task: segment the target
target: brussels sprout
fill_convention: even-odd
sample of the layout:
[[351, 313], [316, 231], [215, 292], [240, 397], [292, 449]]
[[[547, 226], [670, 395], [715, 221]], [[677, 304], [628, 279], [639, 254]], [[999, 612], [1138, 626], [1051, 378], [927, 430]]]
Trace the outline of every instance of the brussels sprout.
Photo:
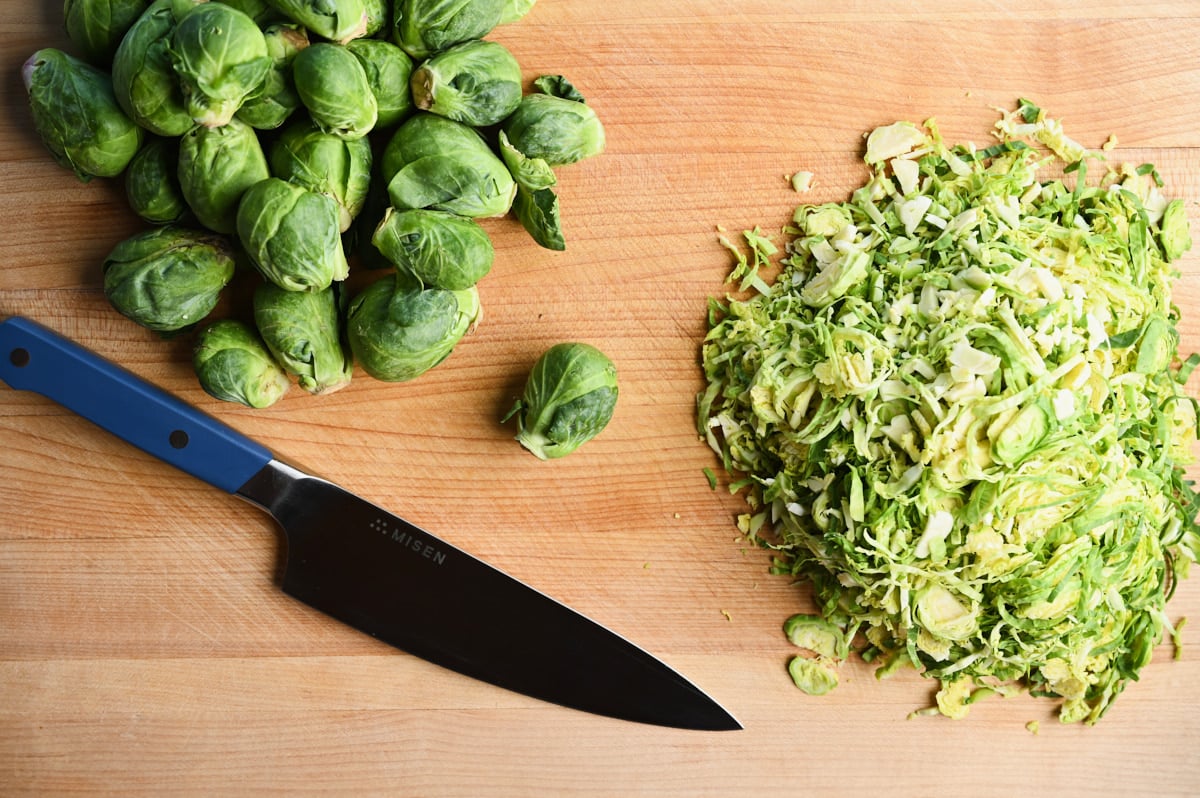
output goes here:
[[120, 242], [103, 261], [103, 286], [106, 297], [121, 314], [152, 330], [167, 333], [184, 329], [202, 320], [216, 305], [221, 291], [232, 278], [235, 268], [233, 252], [226, 239], [206, 232], [170, 225], [150, 229]]
[[256, 288], [253, 299], [253, 308], [255, 324], [267, 347], [284, 370], [296, 376], [301, 388], [313, 394], [331, 393], [349, 384], [352, 376], [353, 362], [341, 338], [341, 318], [337, 288], [332, 286], [320, 291], [289, 291], [265, 281]]
[[333, 281], [345, 279], [349, 270], [340, 239], [338, 206], [332, 199], [277, 178], [268, 178], [250, 187], [242, 197], [237, 213], [237, 231], [240, 242], [261, 274], [267, 279], [285, 290], [304, 291], [326, 289]]
[[363, 38], [349, 42], [345, 46], [359, 61], [362, 66], [377, 107], [376, 128], [389, 128], [397, 124], [409, 114], [413, 107], [410, 86], [413, 64], [411, 58], [397, 46], [384, 40]]
[[127, 31], [147, 7], [148, 0], [64, 0], [63, 11], [66, 32], [71, 41], [78, 49], [84, 59], [98, 66], [108, 67], [119, 44]]
[[115, 99], [109, 75], [85, 62], [54, 48], [37, 50], [24, 64], [22, 73], [36, 130], [58, 164], [72, 170], [84, 183], [94, 177], [112, 177], [121, 173], [141, 146], [144, 134], [123, 112]]
[[372, 37], [388, 29], [391, 16], [391, 0], [364, 0], [364, 8], [367, 19], [365, 37]]
[[413, 101], [418, 108], [478, 127], [493, 125], [508, 117], [520, 104], [523, 92], [521, 68], [514, 56], [502, 45], [492, 41], [473, 40], [456, 45], [429, 58], [412, 74], [411, 87]]
[[536, 362], [528, 378], [523, 394], [503, 421], [516, 415], [519, 431], [516, 440], [540, 459], [553, 459], [569, 454], [601, 432], [612, 418], [618, 394], [616, 368], [609, 358], [596, 348], [585, 343], [560, 343], [545, 351]]
[[346, 139], [362, 138], [375, 126], [378, 116], [378, 107], [365, 71], [358, 59], [344, 46], [327, 43], [318, 43], [310, 46], [297, 55], [293, 62], [293, 73], [296, 89], [313, 122], [324, 131]]
[[132, 209], [145, 220], [157, 224], [177, 222], [187, 214], [187, 206], [180, 189], [177, 175], [178, 147], [177, 140], [151, 137], [131, 161], [125, 173], [124, 180], [126, 195]]
[[302, 105], [294, 85], [291, 66], [294, 57], [309, 44], [308, 34], [302, 26], [286, 23], [275, 23], [267, 26], [263, 32], [273, 66], [258, 89], [246, 99], [236, 113], [236, 117], [257, 129], [266, 130], [278, 128]]
[[186, 105], [169, 50], [176, 23], [171, 0], [155, 0], [131, 27], [117, 48], [112, 65], [112, 77], [115, 97], [123, 109], [138, 125], [159, 136], [180, 136], [195, 125]]
[[189, 207], [203, 225], [217, 232], [231, 234], [236, 231], [237, 208], [243, 193], [252, 185], [270, 176], [267, 162], [254, 129], [236, 119], [219, 128], [196, 127], [180, 138], [178, 175], [182, 193]]
[[339, 230], [344, 233], [362, 210], [370, 187], [373, 153], [369, 141], [365, 138], [346, 140], [319, 130], [306, 120], [288, 126], [272, 145], [269, 154], [271, 171], [274, 176], [309, 190], [329, 196], [337, 203], [339, 210]]
[[199, 125], [218, 127], [228, 123], [244, 101], [258, 89], [273, 66], [263, 33], [253, 19], [231, 6], [213, 2], [204, 2], [191, 8], [179, 18], [172, 36], [170, 54], [190, 116]]
[[347, 334], [354, 357], [368, 374], [379, 380], [397, 382], [413, 379], [442, 362], [466, 333], [478, 321], [481, 311], [476, 288], [459, 291], [425, 288], [399, 274], [372, 283], [356, 296], [348, 308]]
[[505, 215], [511, 206], [516, 187], [510, 172], [473, 127], [432, 114], [420, 113], [403, 123], [386, 146], [380, 160], [381, 178], [387, 182], [390, 200], [397, 209], [432, 208], [474, 218]]
[[592, 108], [583, 102], [545, 93], [534, 93], [525, 96], [515, 111], [505, 122], [503, 128], [512, 146], [528, 157], [542, 159], [552, 167], [570, 164], [602, 152], [605, 145], [605, 134], [603, 126]]
[[474, 220], [441, 211], [418, 209], [395, 212], [390, 208], [372, 237], [373, 244], [389, 261], [418, 279], [424, 286], [461, 291], [474, 285], [492, 268], [495, 248], [485, 230]]
[[338, 43], [343, 43], [366, 35], [373, 24], [378, 24], [374, 16], [378, 14], [377, 3], [370, 0], [267, 0], [277, 10], [322, 38]]
[[537, 0], [507, 0], [502, 11], [499, 24], [508, 24], [519, 20], [531, 11]]
[[483, 38], [499, 24], [509, 0], [396, 0], [393, 24], [393, 40], [414, 58], [422, 59], [465, 41]]
[[239, 403], [254, 408], [265, 408], [279, 400], [290, 389], [290, 382], [286, 373], [274, 360], [259, 336], [249, 324], [233, 319], [225, 319], [214, 322], [202, 329], [196, 338], [193, 350], [193, 366], [201, 386], [206, 393], [220, 400]]

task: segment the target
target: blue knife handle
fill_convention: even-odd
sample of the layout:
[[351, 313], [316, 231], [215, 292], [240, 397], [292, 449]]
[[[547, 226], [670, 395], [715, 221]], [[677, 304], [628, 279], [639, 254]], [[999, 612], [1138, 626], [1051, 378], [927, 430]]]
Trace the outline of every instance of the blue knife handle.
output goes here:
[[21, 317], [11, 317], [0, 323], [0, 379], [14, 389], [33, 391], [52, 400], [145, 451], [231, 494], [273, 459], [269, 450], [220, 422], [122, 368], [41, 325]]

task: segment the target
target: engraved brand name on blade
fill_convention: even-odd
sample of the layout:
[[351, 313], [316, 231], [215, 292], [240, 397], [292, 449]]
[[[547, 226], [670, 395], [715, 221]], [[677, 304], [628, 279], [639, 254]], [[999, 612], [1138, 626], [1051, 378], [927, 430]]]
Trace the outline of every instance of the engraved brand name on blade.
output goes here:
[[369, 525], [372, 530], [389, 537], [393, 541], [417, 554], [436, 565], [443, 565], [446, 560], [446, 554], [424, 540], [398, 527], [391, 527], [386, 520], [378, 518]]

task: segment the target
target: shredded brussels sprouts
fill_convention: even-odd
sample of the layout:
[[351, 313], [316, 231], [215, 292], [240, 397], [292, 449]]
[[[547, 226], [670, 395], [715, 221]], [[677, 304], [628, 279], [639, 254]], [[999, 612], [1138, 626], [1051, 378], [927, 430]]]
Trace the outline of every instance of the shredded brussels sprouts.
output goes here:
[[[979, 697], [1021, 689], [1059, 700], [1061, 721], [1095, 723], [1147, 663], [1165, 632], [1178, 639], [1164, 606], [1200, 549], [1197, 496], [1185, 475], [1197, 429], [1197, 411], [1181, 386], [1199, 358], [1178, 362], [1177, 310], [1170, 302], [1175, 260], [1191, 245], [1183, 203], [1165, 198], [1154, 167], [1103, 166], [1104, 176], [1089, 183], [1087, 171], [1105, 159], [1066, 137], [1060, 124], [1026, 100], [996, 123], [997, 143], [985, 149], [947, 145], [933, 120], [919, 126], [904, 122], [878, 129], [866, 141], [870, 179], [845, 202], [798, 207], [773, 281], [762, 276], [776, 247], [758, 230], [748, 232], [731, 279], [758, 292], [710, 304], [710, 329], [701, 352], [707, 387], [698, 397], [698, 426], [750, 506], [738, 525], [750, 539], [777, 552], [773, 571], [811, 583], [819, 613], [885, 675], [905, 664], [940, 682], [935, 712], [961, 718]], [[791, 670], [810, 677], [816, 664], [810, 657]]]

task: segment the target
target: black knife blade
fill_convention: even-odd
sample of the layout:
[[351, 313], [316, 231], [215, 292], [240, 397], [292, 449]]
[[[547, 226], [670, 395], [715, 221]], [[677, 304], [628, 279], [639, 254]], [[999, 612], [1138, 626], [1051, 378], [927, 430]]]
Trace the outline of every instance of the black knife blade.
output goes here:
[[696, 730], [730, 730], [742, 727], [727, 711], [668, 665], [605, 627], [416, 526], [330, 482], [285, 463], [260, 444], [88, 350], [25, 318], [13, 317], [0, 323], [0, 378], [12, 388], [33, 391], [51, 399], [148, 452], [269, 512], [285, 535], [284, 591], [314, 608], [398, 648], [460, 673], [553, 703], [626, 720]]

